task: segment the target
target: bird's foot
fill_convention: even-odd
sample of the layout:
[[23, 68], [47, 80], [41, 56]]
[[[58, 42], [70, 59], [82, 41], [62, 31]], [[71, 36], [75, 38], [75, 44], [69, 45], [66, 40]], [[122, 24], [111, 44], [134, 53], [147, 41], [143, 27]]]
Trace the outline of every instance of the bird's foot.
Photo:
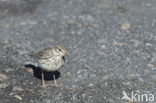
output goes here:
[[50, 85], [48, 84], [44, 84], [39, 87], [44, 88], [45, 88]]
[[51, 85], [58, 88], [60, 86], [56, 84]]

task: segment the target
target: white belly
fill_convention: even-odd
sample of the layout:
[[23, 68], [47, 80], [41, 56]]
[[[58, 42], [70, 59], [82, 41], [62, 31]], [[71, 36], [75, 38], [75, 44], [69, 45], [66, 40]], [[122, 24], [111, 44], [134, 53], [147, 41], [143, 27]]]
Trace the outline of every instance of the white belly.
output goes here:
[[40, 66], [42, 70], [49, 71], [55, 71], [59, 69], [64, 63], [63, 59], [61, 58], [63, 57], [58, 57], [56, 58], [42, 59], [40, 59], [38, 63], [39, 64], [39, 68]]

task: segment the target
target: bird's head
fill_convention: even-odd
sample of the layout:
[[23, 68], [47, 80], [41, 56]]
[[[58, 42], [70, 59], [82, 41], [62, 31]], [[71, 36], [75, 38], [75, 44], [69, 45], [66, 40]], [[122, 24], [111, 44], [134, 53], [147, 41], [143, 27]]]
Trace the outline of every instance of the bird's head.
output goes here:
[[56, 46], [55, 46], [53, 50], [55, 50], [52, 52], [56, 55], [61, 56], [66, 56], [67, 55], [67, 51], [66, 48], [65, 48], [62, 46], [58, 46], [60, 45]]

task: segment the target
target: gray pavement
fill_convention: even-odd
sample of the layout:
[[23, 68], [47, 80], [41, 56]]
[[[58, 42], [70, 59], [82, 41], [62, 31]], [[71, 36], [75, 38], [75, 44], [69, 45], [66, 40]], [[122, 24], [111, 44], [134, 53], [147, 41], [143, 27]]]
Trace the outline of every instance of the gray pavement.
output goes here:
[[[0, 103], [123, 103], [127, 100], [122, 100], [124, 91], [131, 99], [131, 93], [137, 94], [136, 99], [136, 103], [156, 103], [156, 0], [0, 0]], [[55, 73], [57, 76], [57, 82], [60, 87], [58, 88], [52, 86], [52, 82], [51, 73], [47, 73], [46, 83], [51, 84], [46, 88], [41, 88], [40, 71], [38, 68], [34, 67], [35, 61], [30, 55], [44, 48], [50, 47], [58, 44], [66, 47], [69, 53], [69, 57], [65, 57], [66, 61], [65, 65]], [[144, 94], [147, 94], [147, 98], [139, 102], [138, 97]], [[153, 102], [151, 95], [155, 97]]]

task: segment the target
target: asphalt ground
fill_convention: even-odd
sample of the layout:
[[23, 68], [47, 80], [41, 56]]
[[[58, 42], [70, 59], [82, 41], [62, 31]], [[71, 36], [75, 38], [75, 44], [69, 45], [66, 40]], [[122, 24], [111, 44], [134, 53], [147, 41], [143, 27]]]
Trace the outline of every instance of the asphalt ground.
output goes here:
[[[126, 93], [130, 99], [132, 92], [137, 94], [135, 103], [156, 103], [156, 25], [156, 0], [0, 0], [0, 103], [123, 103], [127, 100], [122, 100], [123, 94]], [[46, 83], [51, 84], [46, 88], [41, 88], [41, 71], [35, 66], [36, 64], [34, 58], [30, 55], [44, 48], [50, 47], [56, 45], [62, 45], [66, 47], [70, 56], [65, 58], [66, 62], [64, 66], [55, 72], [59, 88], [53, 87], [53, 79], [50, 73], [46, 73]], [[148, 96], [141, 101], [138, 100], [138, 97], [144, 94]], [[155, 96], [154, 101], [151, 97], [151, 95]], [[145, 101], [146, 98], [149, 101]]]

